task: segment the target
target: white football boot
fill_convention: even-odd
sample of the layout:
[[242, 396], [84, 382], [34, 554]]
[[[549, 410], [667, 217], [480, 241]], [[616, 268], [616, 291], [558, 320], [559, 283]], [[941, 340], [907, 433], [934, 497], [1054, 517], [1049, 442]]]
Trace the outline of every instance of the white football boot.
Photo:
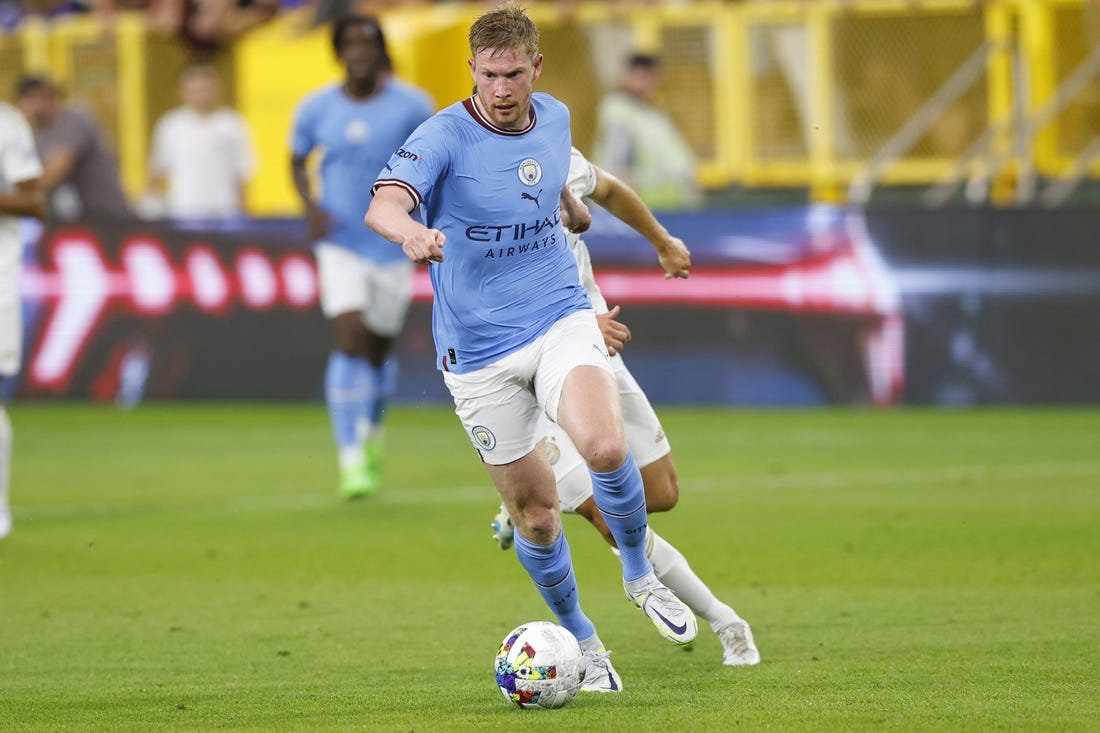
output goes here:
[[740, 619], [715, 630], [723, 648], [723, 665], [730, 666], [752, 666], [760, 663], [761, 659], [759, 652], [754, 642], [752, 631], [747, 623]]
[[652, 572], [649, 575], [624, 586], [628, 599], [648, 616], [662, 637], [675, 644], [683, 646], [690, 645], [697, 636], [698, 626], [696, 617], [692, 610], [676, 596], [674, 592], [662, 584]]
[[586, 664], [585, 676], [581, 687], [582, 691], [609, 693], [622, 692], [622, 680], [610, 662], [610, 652], [601, 648], [600, 650], [585, 652]]
[[502, 550], [508, 550], [513, 546], [514, 540], [514, 525], [510, 516], [506, 508], [501, 504], [499, 513], [494, 518], [491, 527], [494, 531], [492, 538], [497, 541]]

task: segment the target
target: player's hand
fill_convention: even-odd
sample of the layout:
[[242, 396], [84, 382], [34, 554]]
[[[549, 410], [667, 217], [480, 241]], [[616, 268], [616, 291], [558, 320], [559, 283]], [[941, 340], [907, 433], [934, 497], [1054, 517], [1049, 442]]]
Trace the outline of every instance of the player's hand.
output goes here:
[[560, 200], [561, 221], [563, 225], [569, 232], [577, 234], [587, 231], [591, 225], [592, 219], [591, 213], [587, 206], [566, 188], [561, 191]]
[[307, 225], [308, 231], [311, 241], [315, 241], [322, 240], [331, 231], [333, 223], [331, 216], [326, 210], [316, 205], [312, 205], [307, 208], [306, 215]]
[[434, 262], [442, 262], [444, 258], [442, 248], [445, 244], [446, 238], [442, 232], [436, 229], [429, 229], [425, 228], [408, 237], [402, 244], [402, 248], [408, 258], [419, 264], [428, 265]]
[[665, 279], [681, 278], [685, 279], [689, 277], [691, 259], [689, 250], [679, 237], [669, 237], [668, 241], [658, 254], [660, 264], [665, 273]]
[[615, 320], [620, 312], [620, 306], [615, 306], [606, 313], [597, 314], [597, 321], [605, 342], [609, 355], [613, 356], [620, 352], [631, 338], [630, 329], [624, 324]]

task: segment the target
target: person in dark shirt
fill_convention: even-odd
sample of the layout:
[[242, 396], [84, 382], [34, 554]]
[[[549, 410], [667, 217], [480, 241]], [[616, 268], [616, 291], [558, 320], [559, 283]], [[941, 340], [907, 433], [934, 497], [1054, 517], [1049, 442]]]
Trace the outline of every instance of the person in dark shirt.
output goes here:
[[104, 131], [89, 111], [71, 104], [63, 104], [56, 86], [45, 77], [24, 77], [16, 87], [18, 106], [32, 126], [37, 147], [43, 163], [42, 185], [47, 193], [49, 218], [67, 221], [131, 218], [132, 214], [121, 186], [117, 159]]

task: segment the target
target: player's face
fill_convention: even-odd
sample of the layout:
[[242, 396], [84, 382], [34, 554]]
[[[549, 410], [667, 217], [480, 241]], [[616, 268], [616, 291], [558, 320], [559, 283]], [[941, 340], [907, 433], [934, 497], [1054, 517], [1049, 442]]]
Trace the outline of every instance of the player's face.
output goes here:
[[532, 60], [524, 49], [504, 50], [482, 49], [469, 63], [477, 90], [477, 96], [483, 111], [494, 124], [505, 129], [523, 129], [527, 124], [534, 81], [541, 75], [542, 55], [538, 54]]
[[211, 74], [196, 72], [187, 76], [182, 80], [180, 93], [183, 104], [202, 112], [208, 112], [218, 107], [219, 93], [218, 79]]
[[19, 100], [19, 107], [27, 119], [36, 127], [50, 124], [55, 120], [57, 109], [57, 94], [51, 87], [42, 87], [24, 95]]
[[366, 25], [353, 25], [343, 30], [340, 42], [339, 56], [345, 67], [348, 79], [358, 81], [374, 79], [383, 68], [384, 59], [380, 42], [373, 28]]

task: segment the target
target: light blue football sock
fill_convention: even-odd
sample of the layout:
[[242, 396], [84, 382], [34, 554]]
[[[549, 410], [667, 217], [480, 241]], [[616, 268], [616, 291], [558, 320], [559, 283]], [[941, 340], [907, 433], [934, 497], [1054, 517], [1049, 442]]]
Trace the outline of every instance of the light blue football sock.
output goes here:
[[595, 501], [618, 546], [622, 563], [624, 580], [628, 582], [638, 579], [652, 571], [652, 566], [645, 553], [647, 517], [643, 482], [632, 453], [628, 453], [626, 460], [619, 468], [603, 473], [590, 470]]
[[363, 412], [367, 391], [367, 376], [369, 366], [365, 359], [349, 355], [339, 351], [331, 351], [325, 375], [325, 396], [334, 437], [339, 449], [343, 452], [358, 445], [357, 425], [365, 418]]
[[580, 607], [575, 576], [572, 565], [569, 547], [562, 530], [551, 545], [543, 546], [530, 542], [517, 531], [514, 536], [514, 546], [521, 565], [526, 569], [546, 603], [563, 627], [570, 631], [577, 639], [588, 639], [595, 634], [595, 627]]
[[368, 362], [367, 371], [365, 407], [368, 424], [368, 437], [380, 427], [384, 418], [385, 410], [389, 400], [396, 391], [399, 363], [396, 358], [388, 358], [381, 367], [375, 367]]

